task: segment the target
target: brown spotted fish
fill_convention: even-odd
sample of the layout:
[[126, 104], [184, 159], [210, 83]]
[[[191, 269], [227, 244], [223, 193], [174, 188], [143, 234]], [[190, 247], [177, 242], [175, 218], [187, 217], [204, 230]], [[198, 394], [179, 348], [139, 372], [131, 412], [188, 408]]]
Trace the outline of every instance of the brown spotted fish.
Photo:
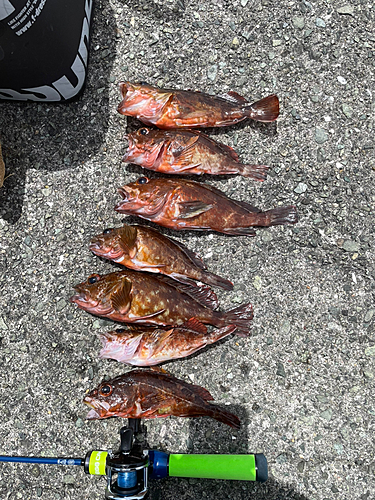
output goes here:
[[186, 357], [207, 346], [235, 332], [237, 326], [231, 325], [208, 332], [206, 326], [196, 319], [193, 318], [188, 321], [179, 327], [167, 328], [153, 328], [138, 327], [135, 329], [119, 329], [100, 334], [100, 338], [103, 344], [99, 357], [102, 358], [114, 359], [120, 362], [137, 366], [153, 366], [174, 359]]
[[181, 243], [164, 236], [154, 229], [149, 227], [124, 225], [123, 227], [106, 229], [102, 234], [92, 238], [89, 249], [100, 257], [104, 257], [131, 269], [164, 274], [169, 276], [179, 281], [191, 284], [196, 284], [193, 279], [228, 290], [233, 290], [233, 285], [230, 281], [205, 270], [206, 266], [198, 256]]
[[204, 388], [178, 379], [167, 373], [151, 370], [134, 370], [125, 374], [104, 382], [85, 396], [83, 402], [91, 408], [86, 418], [89, 420], [104, 419], [112, 417], [131, 418], [144, 418], [148, 419], [173, 416], [184, 417], [195, 417], [208, 416], [237, 429], [240, 427], [240, 421], [237, 416], [211, 403], [214, 397]]
[[163, 326], [180, 326], [190, 319], [195, 318], [202, 322], [221, 328], [232, 324], [237, 327], [236, 334], [244, 336], [249, 334], [251, 320], [253, 316], [251, 304], [246, 304], [227, 312], [214, 311], [218, 304], [217, 298], [213, 291], [206, 285], [193, 286], [179, 283], [164, 276], [160, 276], [129, 270], [126, 270], [105, 275], [93, 274], [84, 282], [74, 287], [77, 292], [70, 300], [80, 308], [97, 316], [106, 317], [115, 321]]
[[266, 227], [287, 224], [295, 224], [298, 220], [296, 206], [279, 207], [263, 212], [245, 202], [235, 200], [228, 197], [221, 191], [209, 185], [183, 179], [150, 179], [141, 176], [137, 181], [124, 186], [118, 190], [123, 199], [115, 207], [116, 211], [129, 215], [135, 215], [169, 228], [177, 230], [191, 229], [196, 230], [212, 230], [229, 235], [242, 235], [255, 236], [253, 227], [261, 226]]
[[248, 118], [262, 122], [271, 122], [277, 119], [279, 112], [279, 101], [277, 95], [271, 95], [251, 104], [246, 99], [235, 92], [231, 91], [222, 96], [214, 96], [201, 92], [157, 88], [144, 82], [139, 83], [121, 82], [119, 86], [123, 98], [118, 108], [119, 114], [135, 117], [147, 125], [154, 125], [161, 129], [191, 128], [202, 127], [221, 127], [235, 124]]
[[264, 181], [267, 174], [268, 167], [261, 165], [249, 165], [241, 163], [237, 154], [232, 148], [216, 141], [201, 132], [193, 130], [171, 130], [165, 131], [146, 128], [142, 128], [128, 135], [129, 147], [122, 161], [136, 164], [148, 169], [163, 173], [184, 175], [197, 174], [211, 174], [216, 175], [239, 174], [260, 181]]

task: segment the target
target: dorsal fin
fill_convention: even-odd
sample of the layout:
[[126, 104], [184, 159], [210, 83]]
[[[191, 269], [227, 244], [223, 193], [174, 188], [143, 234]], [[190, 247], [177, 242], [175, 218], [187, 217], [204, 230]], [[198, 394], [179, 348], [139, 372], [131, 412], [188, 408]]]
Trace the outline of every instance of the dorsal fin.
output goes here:
[[203, 285], [194, 284], [182, 283], [164, 275], [159, 275], [155, 277], [155, 278], [166, 283], [167, 284], [173, 287], [182, 293], [186, 293], [187, 294], [199, 303], [204, 306], [214, 310], [218, 307], [218, 301], [217, 297], [215, 293], [208, 285], [202, 284]]
[[[129, 325], [126, 325], [128, 330], [136, 333], [140, 333], [144, 331], [153, 331], [151, 330], [155, 329], [155, 325], [131, 324], [127, 324]], [[166, 328], [168, 327], [164, 327], [160, 326], [158, 328]]]
[[218, 300], [216, 295], [214, 291], [207, 285], [202, 285], [194, 286], [186, 284], [179, 284], [179, 289], [183, 292], [187, 293], [189, 295], [201, 304], [213, 310], [218, 307]]
[[214, 291], [207, 285], [191, 285], [184, 283], [178, 283], [177, 287], [180, 291], [189, 295], [198, 302], [203, 305], [213, 310], [218, 307], [218, 300], [216, 295]]
[[218, 301], [217, 297], [215, 293], [209, 286], [204, 284], [200, 285], [196, 284], [181, 283], [171, 279], [165, 276], [158, 277], [163, 280], [167, 279], [169, 283], [181, 292], [187, 294], [202, 305], [214, 310], [218, 307]]
[[217, 143], [217, 144], [225, 153], [230, 155], [230, 156], [234, 161], [239, 162], [239, 157], [236, 151], [231, 147], [222, 143]]
[[248, 211], [252, 213], [259, 213], [262, 211], [256, 207], [253, 206], [246, 202], [237, 200], [231, 200], [233, 201]]
[[[231, 202], [235, 203], [248, 211], [252, 213], [259, 213], [262, 211], [259, 209], [251, 205], [246, 202], [237, 200], [232, 198], [230, 198]], [[227, 195], [222, 191], [211, 185], [205, 184], [205, 188], [218, 195], [222, 197], [227, 197]]]
[[174, 376], [170, 374], [167, 370], [159, 366], [150, 366], [149, 368], [150, 370], [155, 372], [160, 373], [171, 376], [171, 377], [175, 378]]
[[236, 92], [234, 91], [228, 91], [228, 92], [219, 96], [220, 97], [233, 103], [238, 104], [242, 104], [240, 105], [250, 102], [242, 96]]
[[213, 401], [214, 399], [208, 390], [200, 386], [196, 385], [191, 385], [191, 389], [193, 389], [193, 391], [203, 399], [206, 401]]
[[186, 256], [198, 267], [203, 270], [207, 269], [207, 267], [204, 263], [199, 255], [187, 247], [182, 243], [174, 239], [168, 237], [169, 240], [173, 243], [180, 248], [181, 252], [182, 250]]

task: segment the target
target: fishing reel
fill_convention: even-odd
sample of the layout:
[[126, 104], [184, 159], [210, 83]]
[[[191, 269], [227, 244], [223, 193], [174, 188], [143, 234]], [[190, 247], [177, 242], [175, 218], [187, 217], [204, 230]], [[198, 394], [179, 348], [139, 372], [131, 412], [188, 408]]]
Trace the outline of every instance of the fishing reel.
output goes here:
[[268, 470], [266, 458], [263, 454], [224, 455], [214, 454], [170, 454], [157, 450], [145, 450], [136, 440], [136, 434], [140, 432], [140, 419], [128, 419], [128, 426], [120, 429], [120, 446], [117, 452], [97, 450], [87, 452], [85, 459], [73, 458], [17, 457], [5, 456], [0, 456], [0, 462], [12, 462], [63, 465], [76, 465], [83, 466], [86, 473], [92, 475], [107, 475], [107, 482], [105, 496], [106, 500], [140, 500], [146, 497], [148, 490], [148, 480], [168, 477], [174, 477], [239, 480], [265, 482], [268, 477]]
[[146, 496], [148, 488], [148, 469], [150, 464], [148, 453], [139, 444], [135, 443], [135, 436], [139, 431], [140, 419], [129, 419], [128, 427], [121, 428], [120, 433], [120, 447], [118, 451], [114, 453], [105, 451], [92, 451], [87, 453], [85, 460], [84, 469], [87, 474], [96, 475], [107, 475], [107, 485], [105, 493], [105, 498], [109, 500], [119, 500], [124, 499], [135, 500], [142, 499]]

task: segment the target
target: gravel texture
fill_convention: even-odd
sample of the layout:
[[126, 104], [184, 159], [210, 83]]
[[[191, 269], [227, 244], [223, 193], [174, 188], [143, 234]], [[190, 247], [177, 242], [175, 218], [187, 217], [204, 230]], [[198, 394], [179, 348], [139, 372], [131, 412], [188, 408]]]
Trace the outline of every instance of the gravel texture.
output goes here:
[[[239, 432], [209, 419], [171, 419], [146, 422], [148, 445], [172, 452], [263, 452], [269, 461], [270, 479], [265, 484], [187, 479], [168, 479], [151, 483], [150, 499], [269, 500], [369, 500], [375, 497], [374, 422], [375, 333], [374, 190], [375, 166], [374, 117], [375, 9], [371, 2], [308, 1], [198, 0], [96, 0], [92, 26], [89, 71], [86, 90], [80, 100], [66, 105], [1, 102], [0, 136], [6, 167], [6, 179], [0, 193], [0, 359], [2, 368], [0, 454], [84, 456], [89, 449], [117, 448], [120, 420], [86, 422], [83, 395], [104, 378], [127, 371], [124, 366], [97, 357], [101, 345], [96, 334], [112, 324], [87, 314], [68, 302], [73, 286], [93, 272], [110, 272], [115, 266], [90, 254], [87, 246], [92, 236], [125, 220], [112, 210], [119, 197], [115, 188], [145, 173], [141, 168], [120, 163], [127, 145], [122, 136], [136, 125], [116, 112], [120, 98], [116, 82], [126, 79], [219, 94], [232, 89], [254, 101], [275, 91], [281, 100], [281, 114], [277, 124], [244, 123], [209, 133], [237, 150], [244, 161], [271, 165], [268, 181], [260, 184], [240, 177], [204, 179], [234, 197], [265, 209], [284, 204], [297, 204], [301, 221], [295, 226], [259, 230], [256, 238], [228, 237], [216, 234], [178, 233], [176, 237], [203, 256], [210, 270], [234, 281], [234, 292], [218, 292], [223, 310], [251, 300], [256, 314], [251, 338], [229, 338], [195, 356], [164, 365], [172, 374], [208, 388], [216, 400], [240, 416], [244, 424]], [[103, 499], [105, 479], [85, 476], [80, 469], [2, 464], [0, 468], [0, 497], [6, 499]]]

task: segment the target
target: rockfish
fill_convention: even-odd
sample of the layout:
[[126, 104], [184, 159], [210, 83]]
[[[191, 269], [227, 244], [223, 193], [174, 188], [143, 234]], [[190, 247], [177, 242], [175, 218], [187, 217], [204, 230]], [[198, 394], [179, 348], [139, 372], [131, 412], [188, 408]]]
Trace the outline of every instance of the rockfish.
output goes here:
[[279, 101], [277, 95], [271, 95], [252, 104], [235, 92], [231, 91], [222, 96], [214, 96], [200, 92], [158, 88], [144, 82], [138, 83], [120, 82], [119, 86], [123, 99], [118, 108], [118, 112], [124, 115], [135, 117], [147, 125], [154, 125], [162, 129], [190, 128], [203, 127], [218, 127], [232, 125], [249, 118], [261, 122], [271, 122], [277, 119], [279, 112]]
[[254, 226], [271, 226], [285, 224], [295, 224], [298, 220], [296, 206], [279, 207], [263, 212], [245, 202], [235, 200], [228, 197], [221, 191], [209, 185], [183, 179], [150, 179], [141, 176], [137, 181], [124, 186], [118, 190], [124, 199], [115, 206], [116, 211], [130, 215], [135, 215], [169, 228], [177, 230], [189, 229], [200, 230], [212, 230], [231, 235], [242, 235], [255, 236]]
[[164, 274], [169, 276], [179, 281], [195, 285], [196, 280], [228, 290], [233, 290], [233, 285], [230, 281], [205, 270], [206, 266], [197, 255], [182, 244], [163, 235], [154, 229], [148, 227], [126, 225], [115, 229], [108, 228], [100, 235], [92, 238], [89, 249], [97, 255], [111, 260], [132, 269]]
[[153, 418], [173, 416], [186, 417], [195, 417], [208, 416], [237, 429], [241, 426], [238, 417], [225, 410], [210, 403], [213, 399], [210, 393], [202, 387], [180, 380], [169, 374], [152, 370], [134, 370], [110, 380], [104, 381], [84, 398], [83, 402], [92, 408], [87, 415], [88, 420], [104, 419], [112, 417], [133, 418]]
[[202, 322], [221, 328], [232, 324], [237, 327], [236, 334], [243, 336], [248, 336], [250, 328], [249, 323], [253, 316], [251, 304], [245, 304], [227, 312], [221, 312], [213, 310], [218, 306], [217, 297], [207, 285], [193, 286], [182, 284], [163, 276], [158, 276], [130, 270], [126, 270], [105, 275], [93, 274], [84, 282], [74, 287], [77, 293], [70, 300], [80, 308], [98, 316], [106, 317], [115, 321], [163, 326], [180, 326], [191, 318], [195, 318]]
[[159, 364], [169, 360], [186, 357], [208, 345], [212, 344], [236, 331], [236, 326], [232, 325], [219, 329], [215, 329], [208, 334], [206, 326], [196, 319], [191, 319], [179, 327], [174, 327], [170, 329], [155, 328], [119, 329], [100, 334], [100, 338], [103, 344], [103, 348], [100, 353], [99, 357], [102, 358], [114, 359], [120, 362], [137, 366], [151, 366]]
[[142, 128], [126, 136], [129, 142], [128, 150], [123, 158], [124, 162], [134, 163], [148, 169], [163, 173], [188, 175], [193, 174], [211, 174], [215, 175], [238, 174], [260, 181], [264, 181], [267, 174], [268, 167], [263, 165], [249, 165], [241, 163], [237, 154], [232, 148], [216, 141], [201, 132], [193, 130], [174, 130], [166, 131]]

